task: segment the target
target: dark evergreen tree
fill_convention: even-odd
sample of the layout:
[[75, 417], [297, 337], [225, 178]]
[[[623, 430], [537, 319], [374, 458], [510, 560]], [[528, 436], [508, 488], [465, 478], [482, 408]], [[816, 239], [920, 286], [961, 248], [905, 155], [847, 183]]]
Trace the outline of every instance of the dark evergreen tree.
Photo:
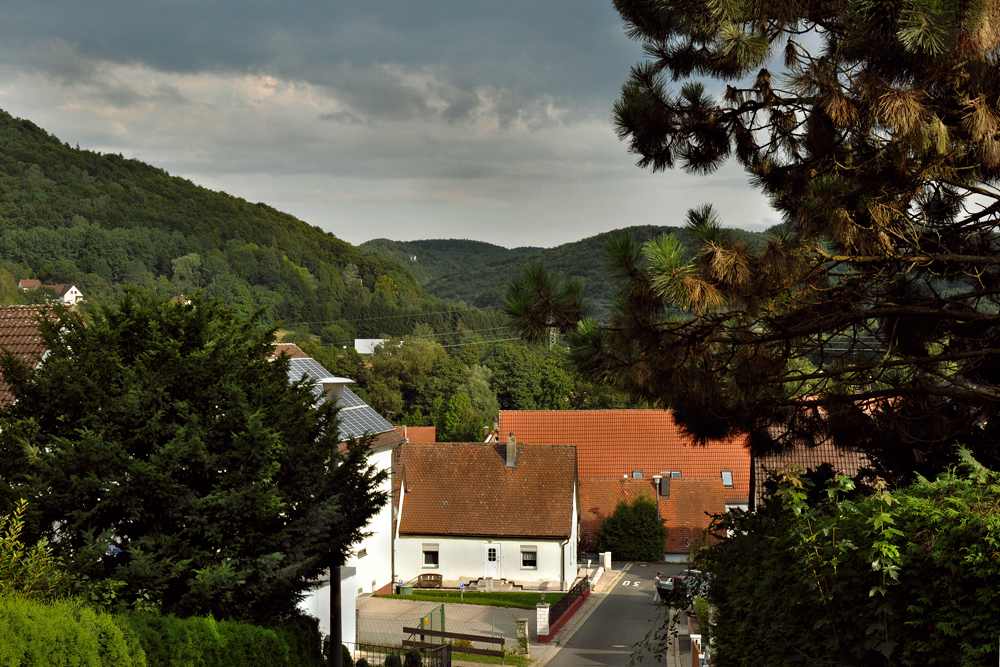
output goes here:
[[[996, 232], [1000, 207], [1000, 68], [998, 62], [1000, 3], [950, 0], [753, 2], [614, 0], [631, 37], [642, 42], [649, 59], [634, 67], [613, 112], [618, 131], [645, 168], [710, 173], [732, 158], [785, 218], [765, 245], [754, 249], [723, 228], [709, 206], [689, 213], [688, 227], [700, 241], [693, 260], [672, 236], [641, 244], [620, 239], [608, 244], [621, 289], [609, 327], [585, 321], [573, 337], [576, 360], [590, 375], [626, 389], [639, 399], [674, 408], [681, 421], [698, 437], [718, 437], [737, 431], [750, 432], [754, 449], [765, 451], [826, 438], [867, 451], [883, 474], [906, 479], [915, 469], [932, 474], [954, 461], [955, 442], [964, 442], [989, 466], [999, 465], [1000, 391], [1000, 237]], [[572, 328], [577, 304], [543, 275], [512, 290], [505, 310], [518, 318], [526, 335], [541, 339], [545, 327]], [[729, 82], [720, 96], [712, 95], [698, 78]], [[670, 316], [680, 306], [691, 315]]]
[[182, 305], [129, 289], [117, 306], [97, 305], [86, 319], [62, 309], [56, 319], [39, 323], [48, 351], [43, 363], [34, 371], [8, 355], [0, 360], [0, 368], [18, 400], [3, 413], [0, 437], [3, 459], [2, 500], [29, 497], [31, 541], [44, 535], [77, 580], [122, 581], [125, 602], [147, 595], [167, 612], [261, 621], [291, 614], [309, 583], [331, 565], [340, 564], [387, 497], [376, 489], [385, 476], [368, 465], [365, 441], [338, 449], [336, 407], [325, 403], [314, 408], [310, 386], [288, 383], [286, 357], [272, 362], [273, 332], [219, 304], [196, 298]]

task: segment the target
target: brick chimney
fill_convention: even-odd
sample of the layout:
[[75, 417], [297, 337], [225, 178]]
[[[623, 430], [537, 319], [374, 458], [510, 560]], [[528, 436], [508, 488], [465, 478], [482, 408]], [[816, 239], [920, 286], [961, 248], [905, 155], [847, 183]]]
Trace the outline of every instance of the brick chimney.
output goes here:
[[507, 439], [506, 450], [506, 466], [512, 468], [516, 466], [517, 448], [517, 441], [512, 431]]

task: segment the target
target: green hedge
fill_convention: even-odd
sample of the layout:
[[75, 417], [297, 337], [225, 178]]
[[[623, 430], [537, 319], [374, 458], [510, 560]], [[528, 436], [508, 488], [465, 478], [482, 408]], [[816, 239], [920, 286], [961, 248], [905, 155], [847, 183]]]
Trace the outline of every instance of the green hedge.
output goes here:
[[2, 596], [0, 600], [0, 667], [145, 667], [147, 662], [139, 643], [120, 624], [121, 619], [95, 611], [71, 600], [42, 603], [15, 596]]
[[300, 617], [275, 627], [266, 628], [233, 621], [216, 621], [211, 618], [198, 617], [183, 619], [151, 613], [130, 614], [125, 621], [138, 638], [145, 652], [149, 667], [268, 667], [286, 665], [297, 667], [321, 667], [324, 663], [321, 653], [319, 635], [315, 619]]
[[17, 596], [0, 596], [0, 667], [156, 667], [324, 667], [317, 620], [307, 617], [298, 617], [269, 628], [232, 621], [221, 621], [200, 617], [184, 619], [152, 613], [117, 615], [97, 612], [73, 599], [42, 603]]

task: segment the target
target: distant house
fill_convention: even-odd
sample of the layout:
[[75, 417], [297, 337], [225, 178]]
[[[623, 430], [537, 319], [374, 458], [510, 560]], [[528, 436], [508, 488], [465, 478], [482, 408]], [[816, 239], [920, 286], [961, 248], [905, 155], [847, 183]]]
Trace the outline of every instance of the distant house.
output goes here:
[[[38, 330], [37, 322], [39, 316], [52, 317], [51, 309], [44, 306], [25, 305], [21, 306], [0, 306], [0, 349], [10, 352], [17, 358], [34, 368], [39, 365], [47, 352]], [[15, 399], [7, 384], [0, 379], [0, 408], [12, 404]]]
[[39, 288], [45, 288], [50, 289], [56, 294], [58, 302], [69, 305], [74, 305], [82, 301], [84, 297], [82, 292], [72, 284], [62, 284], [42, 285], [39, 280], [29, 279], [23, 279], [19, 281], [19, 287], [23, 290], [29, 290], [33, 291]]
[[722, 513], [733, 508], [748, 509], [750, 500], [751, 460], [745, 437], [734, 437], [697, 446], [675, 421], [670, 410], [595, 410], [591, 411], [499, 411], [499, 435], [514, 434], [518, 440], [529, 443], [576, 444], [580, 500], [580, 549], [595, 550], [597, 530], [605, 518], [612, 513], [620, 500], [632, 500], [639, 492], [654, 497], [669, 534], [664, 549], [667, 560], [684, 560], [711, 520], [709, 515]]
[[396, 534], [396, 567], [399, 578], [410, 581], [422, 574], [438, 574], [450, 585], [491, 577], [533, 588], [566, 588], [576, 577], [578, 507], [576, 489], [576, 452], [573, 446], [469, 443], [439, 443], [435, 444], [405, 444], [399, 449]]
[[385, 341], [385, 339], [378, 338], [374, 339], [355, 339], [354, 344], [356, 352], [360, 354], [369, 355], [373, 353], [376, 347]]

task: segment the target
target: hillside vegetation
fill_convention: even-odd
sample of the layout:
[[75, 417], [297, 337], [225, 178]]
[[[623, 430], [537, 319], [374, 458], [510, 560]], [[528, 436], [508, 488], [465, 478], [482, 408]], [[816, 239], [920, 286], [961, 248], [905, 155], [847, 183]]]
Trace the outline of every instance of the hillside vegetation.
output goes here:
[[91, 299], [117, 301], [123, 284], [130, 283], [164, 296], [190, 293], [198, 289], [245, 313], [267, 306], [266, 321], [282, 320], [293, 323], [339, 342], [358, 336], [410, 333], [417, 322], [425, 322], [437, 330], [453, 331], [460, 324], [476, 329], [478, 313], [459, 313], [427, 295], [406, 268], [377, 254], [367, 253], [322, 230], [265, 205], [209, 190], [139, 161], [70, 147], [31, 122], [0, 112], [0, 300], [6, 303], [24, 302], [34, 297], [15, 288], [19, 278], [38, 278], [44, 283], [74, 283]]
[[[524, 266], [541, 263], [551, 273], [564, 278], [579, 277], [584, 279], [587, 297], [592, 301], [594, 315], [599, 319], [606, 319], [615, 290], [608, 278], [604, 259], [606, 242], [613, 236], [631, 234], [640, 242], [667, 233], [675, 234], [690, 254], [701, 245], [685, 228], [647, 225], [614, 230], [552, 248], [523, 248], [511, 250], [489, 244], [467, 241], [433, 241], [395, 242], [381, 239], [362, 245], [406, 265], [432, 295], [452, 303], [462, 302], [478, 308], [499, 308], [506, 293], [508, 282], [521, 276]], [[762, 242], [764, 234], [732, 229], [735, 237], [751, 246]]]
[[447, 275], [461, 276], [477, 272], [484, 266], [501, 260], [525, 255], [543, 249], [535, 247], [522, 247], [510, 249], [482, 241], [450, 239], [424, 240], [404, 242], [385, 239], [374, 239], [359, 245], [362, 250], [375, 252], [388, 259], [406, 267], [422, 286]]

